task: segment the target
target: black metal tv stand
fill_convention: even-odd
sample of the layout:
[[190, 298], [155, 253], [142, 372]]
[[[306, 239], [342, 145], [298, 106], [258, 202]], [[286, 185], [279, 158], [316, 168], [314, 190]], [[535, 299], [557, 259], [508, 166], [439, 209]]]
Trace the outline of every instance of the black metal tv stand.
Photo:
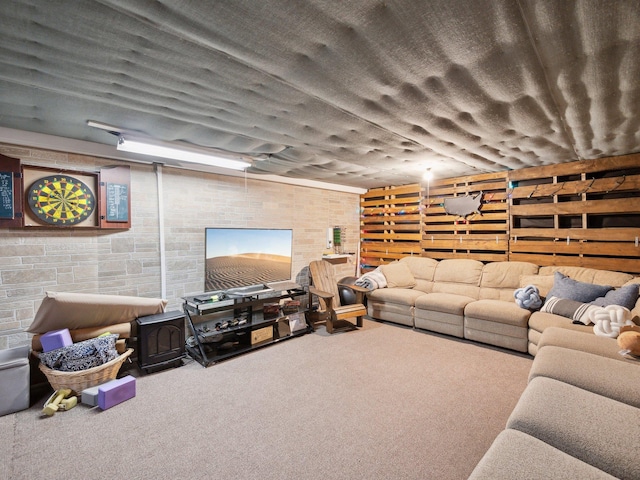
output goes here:
[[227, 295], [223, 292], [210, 292], [193, 296], [183, 297], [183, 307], [191, 334], [186, 341], [186, 349], [191, 357], [206, 367], [226, 359], [284, 340], [300, 336], [312, 330], [306, 320], [306, 309], [301, 300], [306, 299], [307, 291], [301, 287], [296, 289], [260, 291], [255, 293]]

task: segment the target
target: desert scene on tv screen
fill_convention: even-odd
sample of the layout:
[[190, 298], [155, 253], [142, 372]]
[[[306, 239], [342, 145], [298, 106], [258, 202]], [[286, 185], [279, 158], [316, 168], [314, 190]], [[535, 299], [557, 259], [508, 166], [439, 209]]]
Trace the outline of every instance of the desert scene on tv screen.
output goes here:
[[259, 253], [245, 253], [234, 255], [221, 256], [205, 259], [205, 291], [223, 290], [231, 288], [262, 284], [270, 282], [289, 280], [291, 272], [291, 257], [287, 256]]

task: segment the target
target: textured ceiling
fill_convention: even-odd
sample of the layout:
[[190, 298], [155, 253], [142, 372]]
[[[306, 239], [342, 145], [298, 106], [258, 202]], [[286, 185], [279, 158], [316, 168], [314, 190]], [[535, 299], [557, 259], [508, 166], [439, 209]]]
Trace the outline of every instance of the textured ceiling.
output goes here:
[[14, 0], [0, 2], [0, 126], [113, 145], [115, 136], [87, 125], [89, 119], [162, 140], [183, 142], [258, 156], [251, 171], [366, 188], [418, 182], [426, 166], [440, 178], [640, 152], [640, 0], [472, 0], [375, 1], [279, 0], [148, 0]]

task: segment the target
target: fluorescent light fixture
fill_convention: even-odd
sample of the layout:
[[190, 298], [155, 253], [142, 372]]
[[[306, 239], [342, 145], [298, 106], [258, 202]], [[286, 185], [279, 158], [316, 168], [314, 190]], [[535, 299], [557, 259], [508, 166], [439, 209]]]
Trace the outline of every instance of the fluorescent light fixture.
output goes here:
[[209, 153], [205, 153], [202, 149], [185, 145], [179, 145], [147, 139], [141, 139], [124, 133], [119, 135], [117, 145], [117, 150], [163, 158], [178, 160], [186, 162], [212, 166], [236, 170], [244, 170], [251, 166], [251, 163], [243, 160], [237, 160]]

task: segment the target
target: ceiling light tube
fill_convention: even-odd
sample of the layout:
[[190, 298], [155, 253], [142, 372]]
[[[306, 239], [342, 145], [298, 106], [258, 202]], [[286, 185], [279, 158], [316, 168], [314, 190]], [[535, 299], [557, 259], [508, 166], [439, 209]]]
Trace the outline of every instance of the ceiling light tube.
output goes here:
[[122, 134], [118, 136], [117, 149], [122, 151], [176, 160], [193, 163], [236, 170], [244, 170], [252, 164], [243, 160], [236, 160], [208, 153], [204, 153], [199, 149], [185, 145], [185, 146], [162, 142], [149, 139], [140, 139], [126, 134]]

